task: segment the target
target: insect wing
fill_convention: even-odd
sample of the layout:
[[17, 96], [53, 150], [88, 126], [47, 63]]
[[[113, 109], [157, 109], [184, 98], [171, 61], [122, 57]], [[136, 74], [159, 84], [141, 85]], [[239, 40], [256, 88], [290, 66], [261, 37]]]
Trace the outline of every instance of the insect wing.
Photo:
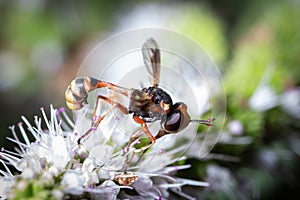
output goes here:
[[142, 48], [143, 60], [147, 70], [150, 74], [152, 77], [152, 85], [155, 87], [157, 87], [159, 83], [160, 79], [160, 51], [158, 45], [154, 39], [150, 38], [143, 44]]

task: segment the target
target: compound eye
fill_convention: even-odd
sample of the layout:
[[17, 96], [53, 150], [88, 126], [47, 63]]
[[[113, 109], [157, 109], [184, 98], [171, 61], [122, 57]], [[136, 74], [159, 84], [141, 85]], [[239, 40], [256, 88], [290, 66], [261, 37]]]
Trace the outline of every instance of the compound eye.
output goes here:
[[178, 131], [180, 128], [182, 120], [182, 116], [180, 111], [176, 111], [170, 115], [166, 120], [165, 124], [164, 125], [164, 129], [169, 132], [171, 132]]

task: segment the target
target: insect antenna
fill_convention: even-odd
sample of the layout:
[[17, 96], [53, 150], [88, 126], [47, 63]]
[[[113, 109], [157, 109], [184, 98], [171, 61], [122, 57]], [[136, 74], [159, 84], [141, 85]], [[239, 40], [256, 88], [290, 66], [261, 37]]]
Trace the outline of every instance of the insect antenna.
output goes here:
[[214, 126], [214, 124], [212, 122], [216, 119], [214, 118], [210, 118], [212, 119], [200, 120], [194, 119], [190, 120], [190, 122], [195, 123], [204, 124], [202, 125], [210, 126]]

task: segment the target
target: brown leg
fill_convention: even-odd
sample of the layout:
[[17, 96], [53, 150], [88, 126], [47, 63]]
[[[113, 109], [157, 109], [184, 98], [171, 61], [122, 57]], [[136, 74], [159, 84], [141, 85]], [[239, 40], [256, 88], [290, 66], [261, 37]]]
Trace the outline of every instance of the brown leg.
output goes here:
[[95, 127], [91, 127], [88, 131], [83, 134], [77, 141], [77, 143], [79, 146], [83, 143], [81, 143], [82, 139], [89, 135], [94, 129], [95, 131]]
[[[100, 123], [112, 110], [115, 106], [113, 106], [107, 110], [107, 112], [102, 115], [98, 118], [96, 122], [93, 122], [92, 127], [84, 134], [79, 138], [77, 142], [80, 146], [81, 142], [81, 140], [89, 135], [92, 131], [96, 130], [96, 129]], [[94, 119], [94, 116], [93, 117]]]
[[131, 136], [129, 141], [125, 149], [125, 152], [128, 152], [131, 145], [131, 144], [139, 138], [140, 138], [140, 137], [142, 134], [143, 133], [142, 130], [140, 130]]
[[144, 120], [140, 119], [138, 116], [134, 116], [133, 119], [138, 123], [142, 125], [142, 127], [143, 131], [144, 131], [151, 141], [149, 144], [139, 149], [135, 149], [134, 152], [137, 153], [145, 150], [152, 146], [156, 141], [156, 140], [152, 134], [150, 132], [147, 125]]
[[158, 139], [168, 134], [171, 134], [167, 132], [162, 129], [161, 129], [155, 137], [155, 139]]
[[[95, 108], [94, 107], [93, 116], [93, 120], [92, 127], [84, 134], [78, 139], [77, 143], [80, 144], [81, 144], [81, 140], [89, 135], [92, 131], [96, 129], [103, 119], [111, 112], [114, 107], [116, 107], [120, 110], [125, 114], [128, 114], [128, 109], [119, 103], [114, 101], [113, 100], [101, 95], [98, 95]], [[112, 107], [107, 110], [106, 113], [102, 114], [98, 119], [94, 121], [94, 118], [96, 118], [96, 111], [98, 108], [98, 103], [100, 99], [101, 99], [108, 103], [112, 105]]]
[[98, 84], [97, 82], [96, 88], [100, 88], [105, 87], [109, 89], [117, 92], [128, 97], [130, 95], [131, 91], [131, 89], [124, 88], [116, 85], [109, 82], [105, 82], [105, 81], [98, 80]]
[[110, 104], [116, 107], [122, 112], [125, 114], [128, 114], [128, 109], [124, 106], [117, 102], [105, 96], [99, 95], [98, 95], [95, 108], [94, 107], [93, 115], [93, 119], [96, 115], [96, 112], [98, 108], [98, 104], [100, 99], [101, 99]]

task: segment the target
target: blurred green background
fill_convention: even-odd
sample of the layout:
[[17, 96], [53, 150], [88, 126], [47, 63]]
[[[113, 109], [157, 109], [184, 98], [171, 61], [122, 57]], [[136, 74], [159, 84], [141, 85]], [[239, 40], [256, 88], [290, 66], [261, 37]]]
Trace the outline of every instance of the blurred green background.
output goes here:
[[50, 103], [57, 107], [65, 107], [64, 92], [68, 84], [75, 76], [78, 68], [89, 51], [99, 42], [114, 33], [135, 28], [154, 27], [170, 28], [190, 37], [203, 46], [220, 68], [227, 94], [227, 119], [221, 139], [212, 152], [213, 157], [203, 160], [193, 159], [187, 160], [194, 165], [193, 171], [184, 171], [180, 176], [209, 181], [211, 186], [200, 191], [194, 188], [183, 188], [202, 199], [278, 199], [296, 195], [300, 197], [298, 178], [300, 178], [299, 162], [300, 150], [300, 39], [300, 2], [292, 0], [264, 1], [229, 0], [195, 1], [126, 1], [81, 1], [18, 0], [14, 1], [0, 1], [0, 129], [0, 146], [9, 147], [5, 137], [11, 135], [8, 127], [19, 123], [21, 114], [32, 120], [34, 115], [38, 114], [41, 107], [48, 108]]

